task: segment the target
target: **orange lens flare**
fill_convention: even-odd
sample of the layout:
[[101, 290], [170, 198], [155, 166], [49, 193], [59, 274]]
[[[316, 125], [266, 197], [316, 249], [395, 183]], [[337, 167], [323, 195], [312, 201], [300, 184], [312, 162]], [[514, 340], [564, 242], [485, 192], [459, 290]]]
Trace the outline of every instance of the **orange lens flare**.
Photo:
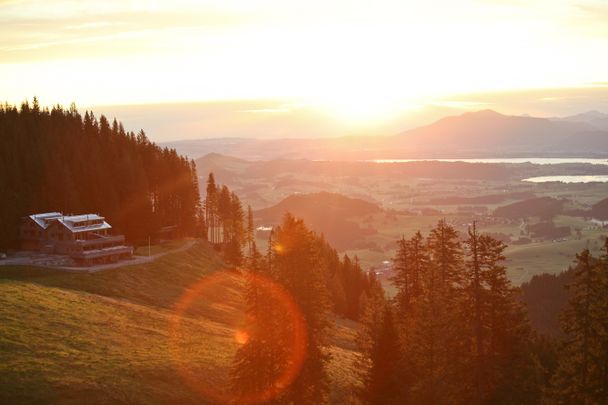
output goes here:
[[245, 331], [237, 330], [235, 333], [234, 338], [235, 340], [238, 344], [242, 345], [248, 342], [249, 338], [249, 334]]
[[[205, 399], [218, 403], [256, 404], [266, 402], [280, 395], [295, 379], [299, 373], [306, 356], [307, 336], [305, 321], [298, 306], [288, 292], [281, 286], [267, 277], [251, 273], [243, 274], [230, 271], [223, 271], [214, 273], [199, 280], [179, 298], [174, 307], [174, 313], [170, 319], [168, 345], [174, 365], [178, 373], [192, 389]], [[291, 324], [288, 351], [289, 355], [281, 372], [273, 383], [266, 389], [243, 393], [232, 392], [229, 387], [225, 387], [200, 375], [200, 365], [192, 357], [187, 340], [194, 337], [184, 337], [184, 322], [190, 317], [197, 319], [197, 312], [193, 305], [204, 302], [212, 308], [221, 302], [221, 290], [233, 290], [235, 283], [246, 282], [252, 283], [277, 306], [277, 310], [284, 313]], [[233, 335], [234, 343], [240, 346], [247, 344], [251, 337], [249, 332], [238, 326]]]

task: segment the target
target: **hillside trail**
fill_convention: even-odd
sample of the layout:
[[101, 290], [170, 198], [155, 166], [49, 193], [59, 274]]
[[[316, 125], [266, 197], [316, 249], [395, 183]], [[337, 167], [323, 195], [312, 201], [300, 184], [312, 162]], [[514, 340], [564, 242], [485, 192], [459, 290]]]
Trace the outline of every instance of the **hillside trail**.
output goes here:
[[[38, 263], [34, 264], [37, 267], [63, 270], [71, 272], [84, 272], [93, 273], [106, 270], [140, 264], [150, 263], [163, 256], [184, 251], [193, 247], [198, 241], [194, 239], [192, 240], [188, 240], [184, 245], [174, 249], [148, 256], [133, 256], [133, 258], [127, 260], [123, 260], [113, 263], [102, 264], [89, 266], [68, 266], [46, 265]], [[27, 263], [17, 263], [23, 265], [31, 265], [31, 263]]]

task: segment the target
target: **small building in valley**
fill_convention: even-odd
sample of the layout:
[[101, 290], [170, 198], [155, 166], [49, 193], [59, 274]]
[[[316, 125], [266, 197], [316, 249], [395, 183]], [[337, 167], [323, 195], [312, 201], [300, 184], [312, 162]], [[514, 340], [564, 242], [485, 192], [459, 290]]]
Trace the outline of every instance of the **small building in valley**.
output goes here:
[[24, 250], [35, 250], [44, 253], [50, 253], [68, 255], [78, 264], [86, 265], [112, 262], [132, 257], [133, 247], [125, 245], [125, 239], [123, 235], [111, 235], [110, 231], [112, 227], [103, 217], [97, 214], [65, 215], [59, 212], [48, 212], [50, 213], [32, 214], [21, 219], [20, 234], [21, 245]]

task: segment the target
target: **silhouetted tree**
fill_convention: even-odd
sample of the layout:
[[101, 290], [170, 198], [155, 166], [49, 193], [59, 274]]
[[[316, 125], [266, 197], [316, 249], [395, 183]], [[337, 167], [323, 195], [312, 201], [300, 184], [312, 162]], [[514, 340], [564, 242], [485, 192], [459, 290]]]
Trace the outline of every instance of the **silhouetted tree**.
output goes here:
[[399, 336], [397, 330], [393, 317], [393, 311], [389, 305], [385, 303], [379, 322], [379, 327], [371, 330], [372, 335], [371, 346], [369, 356], [369, 368], [364, 381], [364, 388], [363, 397], [366, 402], [372, 404], [402, 404], [401, 393], [400, 394], [402, 384], [398, 377], [398, 371], [400, 356]]
[[575, 278], [571, 286], [572, 294], [568, 306], [563, 315], [563, 330], [566, 335], [561, 352], [558, 367], [547, 394], [547, 402], [558, 403], [602, 404], [608, 402], [608, 394], [606, 377], [608, 376], [608, 348], [606, 334], [608, 330], [608, 316], [606, 311], [608, 307], [606, 289], [606, 255], [599, 261], [591, 255], [587, 248], [580, 253], [576, 255]]
[[160, 148], [148, 140], [143, 130], [136, 135], [132, 132], [125, 132], [123, 126], [114, 119], [112, 123], [103, 115], [97, 120], [92, 112], [86, 111], [82, 117], [73, 103], [68, 110], [60, 106], [41, 108], [36, 98], [31, 106], [26, 100], [19, 108], [6, 104], [0, 107], [0, 191], [3, 197], [0, 202], [0, 248], [17, 247], [19, 219], [33, 213], [56, 211], [68, 213], [96, 212], [105, 216], [117, 231], [125, 234], [130, 243], [137, 244], [154, 235], [162, 226], [177, 225], [179, 234], [193, 235], [198, 218], [197, 207], [200, 203], [192, 165], [173, 150]]

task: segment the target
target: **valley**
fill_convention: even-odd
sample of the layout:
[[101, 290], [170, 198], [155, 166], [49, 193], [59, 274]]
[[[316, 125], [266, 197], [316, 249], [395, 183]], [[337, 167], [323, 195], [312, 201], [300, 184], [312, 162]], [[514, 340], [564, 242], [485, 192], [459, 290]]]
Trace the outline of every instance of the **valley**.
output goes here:
[[[394, 256], [397, 240], [402, 236], [411, 237], [419, 228], [424, 234], [443, 217], [464, 236], [474, 220], [481, 230], [502, 240], [510, 246], [506, 252], [509, 279], [518, 286], [536, 274], [546, 273], [555, 274], [564, 271], [574, 254], [587, 246], [596, 254], [608, 232], [601, 223], [592, 220], [598, 215], [590, 211], [594, 205], [608, 197], [608, 184], [600, 182], [576, 183], [522, 181], [530, 177], [560, 175], [606, 175], [608, 167], [603, 160], [573, 159], [518, 159], [512, 164], [499, 159], [432, 161], [402, 161], [381, 163], [372, 161], [319, 161], [289, 159], [252, 161], [212, 153], [196, 160], [199, 173], [214, 173], [219, 182], [229, 185], [251, 205], [255, 212], [256, 227], [267, 228], [277, 223], [283, 213], [289, 211], [304, 218], [311, 227], [324, 235], [341, 253], [357, 257], [366, 269], [379, 267]], [[268, 232], [258, 231], [257, 243], [264, 247]], [[391, 274], [379, 274], [387, 290], [393, 289], [387, 279]], [[361, 205], [367, 207], [367, 212], [360, 212]]]

